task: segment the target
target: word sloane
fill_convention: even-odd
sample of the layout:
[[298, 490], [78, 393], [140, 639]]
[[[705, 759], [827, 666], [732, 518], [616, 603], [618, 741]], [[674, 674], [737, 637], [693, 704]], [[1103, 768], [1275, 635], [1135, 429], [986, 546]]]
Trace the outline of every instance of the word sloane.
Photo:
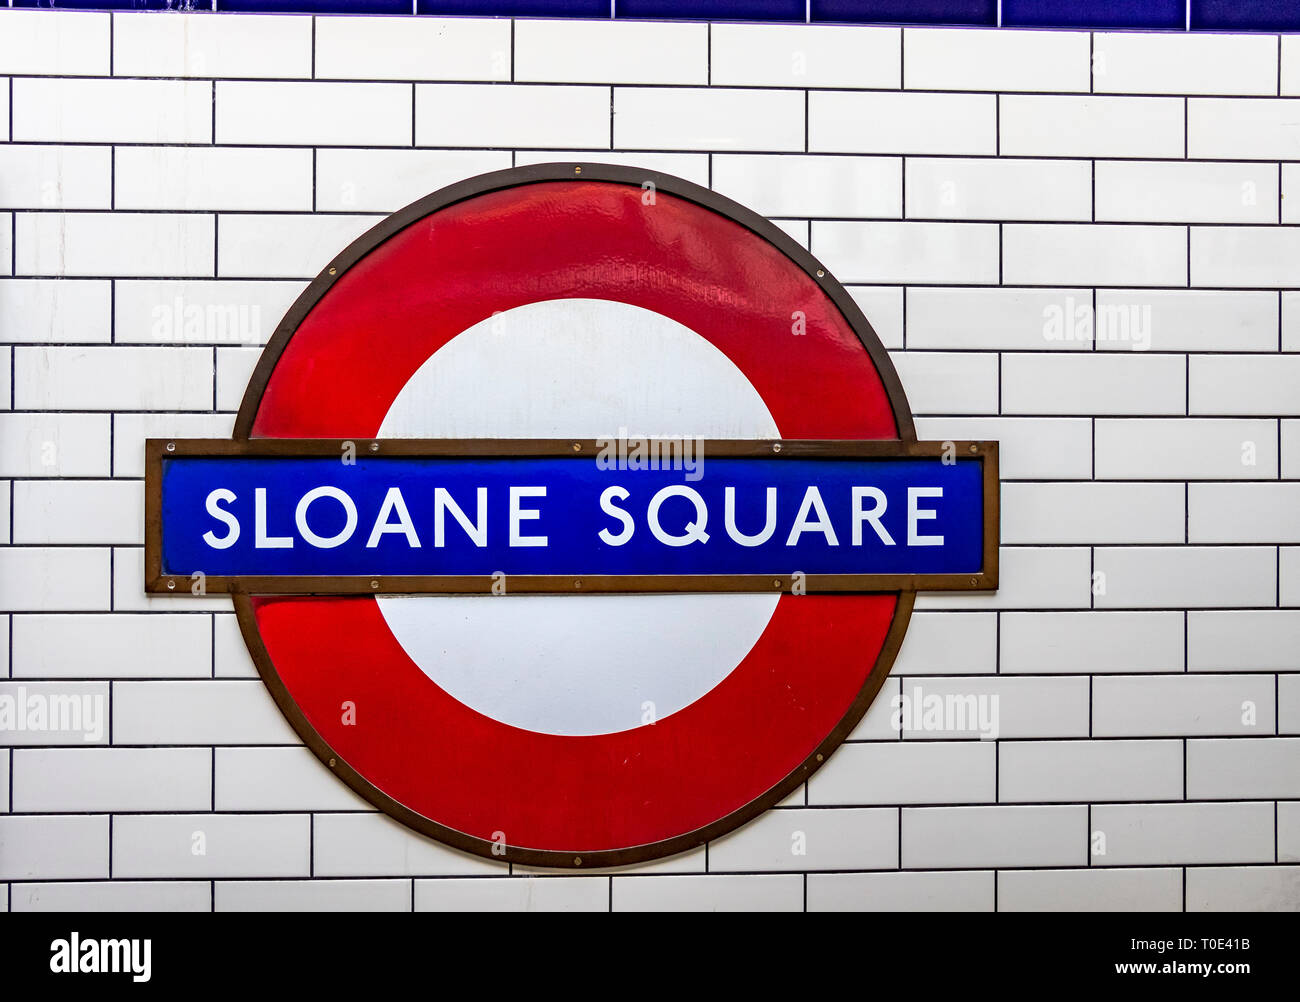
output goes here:
[[151, 939], [82, 939], [78, 932], [73, 931], [67, 939], [55, 939], [50, 943], [51, 957], [49, 966], [52, 973], [130, 973], [133, 981], [139, 983], [149, 982], [151, 975]]

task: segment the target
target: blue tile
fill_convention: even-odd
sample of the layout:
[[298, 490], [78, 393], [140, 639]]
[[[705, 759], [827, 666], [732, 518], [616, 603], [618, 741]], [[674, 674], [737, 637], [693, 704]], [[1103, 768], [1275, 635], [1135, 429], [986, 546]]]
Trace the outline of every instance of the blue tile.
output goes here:
[[436, 15], [468, 15], [514, 17], [559, 17], [610, 18], [610, 0], [418, 0], [418, 13]]
[[310, 13], [335, 14], [344, 13], [367, 14], [412, 14], [411, 0], [217, 0], [217, 10], [225, 12], [263, 13]]
[[967, 25], [991, 26], [997, 23], [997, 0], [811, 0], [811, 20], [817, 22], [882, 23]]
[[1002, 0], [1002, 25], [1007, 26], [1036, 27], [1070, 27], [1186, 30], [1186, 0]]
[[615, 0], [615, 16], [619, 18], [645, 18], [691, 20], [805, 22], [806, 8], [804, 0]]
[[1300, 31], [1300, 3], [1295, 0], [1192, 0], [1191, 13], [1191, 25], [1192, 29], [1287, 31]]

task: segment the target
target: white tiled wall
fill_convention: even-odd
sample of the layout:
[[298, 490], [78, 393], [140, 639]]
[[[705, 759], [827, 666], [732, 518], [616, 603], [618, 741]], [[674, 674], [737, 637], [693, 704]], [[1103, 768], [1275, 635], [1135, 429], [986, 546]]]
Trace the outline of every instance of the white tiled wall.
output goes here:
[[[1300, 909], [1300, 350], [1300, 202], [1300, 106], [1300, 43], [1289, 37], [879, 28], [0, 11], [0, 276], [0, 367], [0, 621], [0, 688], [94, 696], [108, 708], [103, 735], [5, 734], [0, 751], [0, 909], [842, 909]], [[146, 598], [141, 592], [141, 440], [150, 435], [226, 436], [254, 359], [288, 304], [328, 257], [391, 210], [463, 176], [561, 158], [642, 164], [708, 185], [778, 220], [847, 282], [890, 348], [925, 438], [998, 438], [1004, 455], [1002, 587], [997, 595], [924, 595], [882, 701], [805, 791], [704, 851], [599, 875], [558, 877], [464, 855], [413, 835], [351, 795], [304, 750], [253, 673], [225, 599]], [[1001, 738], [890, 729], [888, 697], [917, 691], [999, 698]], [[174, 305], [244, 311], [235, 327], [157, 323]], [[1072, 336], [1048, 335], [1054, 309]]]

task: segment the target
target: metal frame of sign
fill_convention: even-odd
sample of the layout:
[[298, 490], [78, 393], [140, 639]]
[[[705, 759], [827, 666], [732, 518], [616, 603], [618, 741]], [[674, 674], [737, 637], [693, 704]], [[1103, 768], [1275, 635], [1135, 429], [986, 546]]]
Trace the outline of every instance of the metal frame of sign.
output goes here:
[[[165, 594], [188, 590], [189, 575], [163, 573], [161, 527], [162, 464], [171, 457], [340, 457], [349, 452], [358, 457], [551, 457], [590, 462], [609, 443], [591, 440], [433, 439], [261, 439], [238, 441], [191, 439], [149, 439], [146, 444], [146, 521], [145, 544], [146, 592]], [[959, 457], [981, 463], [984, 512], [982, 566], [977, 573], [919, 574], [806, 574], [798, 581], [807, 592], [874, 592], [900, 590], [994, 590], [998, 583], [998, 451], [996, 442], [940, 442], [861, 440], [707, 440], [691, 445], [701, 457], [778, 458], [863, 458]], [[486, 575], [334, 576], [253, 575], [204, 575], [204, 590], [209, 593], [292, 594], [485, 594], [493, 592], [495, 578]], [[791, 591], [795, 586], [794, 574], [604, 575], [513, 575], [508, 576], [510, 593], [543, 593], [764, 592]], [[673, 444], [673, 440], [647, 439], [648, 443]]]
[[[340, 455], [342, 440], [254, 439], [250, 437], [260, 401], [279, 358], [302, 321], [346, 271], [390, 237], [436, 211], [482, 194], [541, 182], [598, 181], [659, 190], [722, 215], [770, 243], [811, 277], [838, 308], [870, 357], [889, 400], [899, 439], [886, 441], [716, 441], [704, 443], [712, 455], [863, 456], [936, 456], [950, 443], [917, 441], [910, 407], [892, 362], [869, 322], [848, 292], [811, 253], [766, 218], [708, 189], [660, 172], [604, 164], [567, 162], [508, 169], [468, 179], [439, 190], [394, 213], [349, 245], [324, 268], [291, 306], [261, 354], [237, 414], [232, 441], [168, 439], [148, 441], [146, 472], [146, 587], [151, 593], [189, 595], [189, 580], [161, 574], [161, 463], [167, 455]], [[807, 580], [808, 590], [895, 592], [897, 602], [886, 638], [861, 690], [836, 726], [794, 770], [764, 793], [726, 816], [693, 831], [653, 843], [581, 854], [497, 844], [442, 825], [392, 799], [341, 758], [311, 725], [280, 678], [259, 633], [253, 607], [255, 594], [285, 594], [287, 578], [207, 578], [206, 590], [230, 592], [241, 632], [262, 680], [291, 726], [319, 759], [357, 794], [397, 821], [443, 843], [497, 862], [575, 870], [630, 865], [697, 848], [735, 829], [777, 805], [809, 778], [860, 722], [886, 680], [909, 625], [917, 588], [944, 590], [993, 590], [998, 585], [999, 493], [997, 443], [954, 442], [958, 455], [975, 456], [983, 462], [984, 567], [974, 575], [856, 576], [848, 588], [840, 575], [811, 575]], [[389, 455], [575, 455], [574, 448], [595, 450], [595, 442], [357, 439], [357, 453]], [[329, 587], [299, 579], [308, 591], [344, 594], [426, 591], [483, 591], [481, 578], [456, 587], [420, 588], [418, 579], [333, 578]], [[571, 592], [660, 590], [650, 578], [550, 578], [532, 591]], [[698, 578], [674, 579], [671, 590], [790, 590], [790, 576], [713, 577], [711, 586]], [[530, 591], [526, 578], [511, 577], [511, 592]]]

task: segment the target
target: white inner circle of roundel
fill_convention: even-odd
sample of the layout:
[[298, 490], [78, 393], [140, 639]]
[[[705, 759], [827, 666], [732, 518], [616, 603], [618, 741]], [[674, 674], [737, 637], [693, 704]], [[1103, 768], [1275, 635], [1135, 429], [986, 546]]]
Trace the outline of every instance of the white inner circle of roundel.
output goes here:
[[[542, 595], [505, 596], [380, 596], [380, 611], [402, 648], [429, 678], [463, 704], [506, 725], [556, 735], [593, 735], [628, 730], [685, 708], [719, 684], [748, 654], [768, 624], [780, 596], [763, 594]], [[570, 298], [533, 302], [481, 321], [450, 340], [418, 369], [394, 400], [381, 425], [380, 437], [482, 438], [569, 438], [649, 437], [776, 438], [780, 433], [762, 398], [734, 363], [696, 331], [651, 310], [616, 301]]]

